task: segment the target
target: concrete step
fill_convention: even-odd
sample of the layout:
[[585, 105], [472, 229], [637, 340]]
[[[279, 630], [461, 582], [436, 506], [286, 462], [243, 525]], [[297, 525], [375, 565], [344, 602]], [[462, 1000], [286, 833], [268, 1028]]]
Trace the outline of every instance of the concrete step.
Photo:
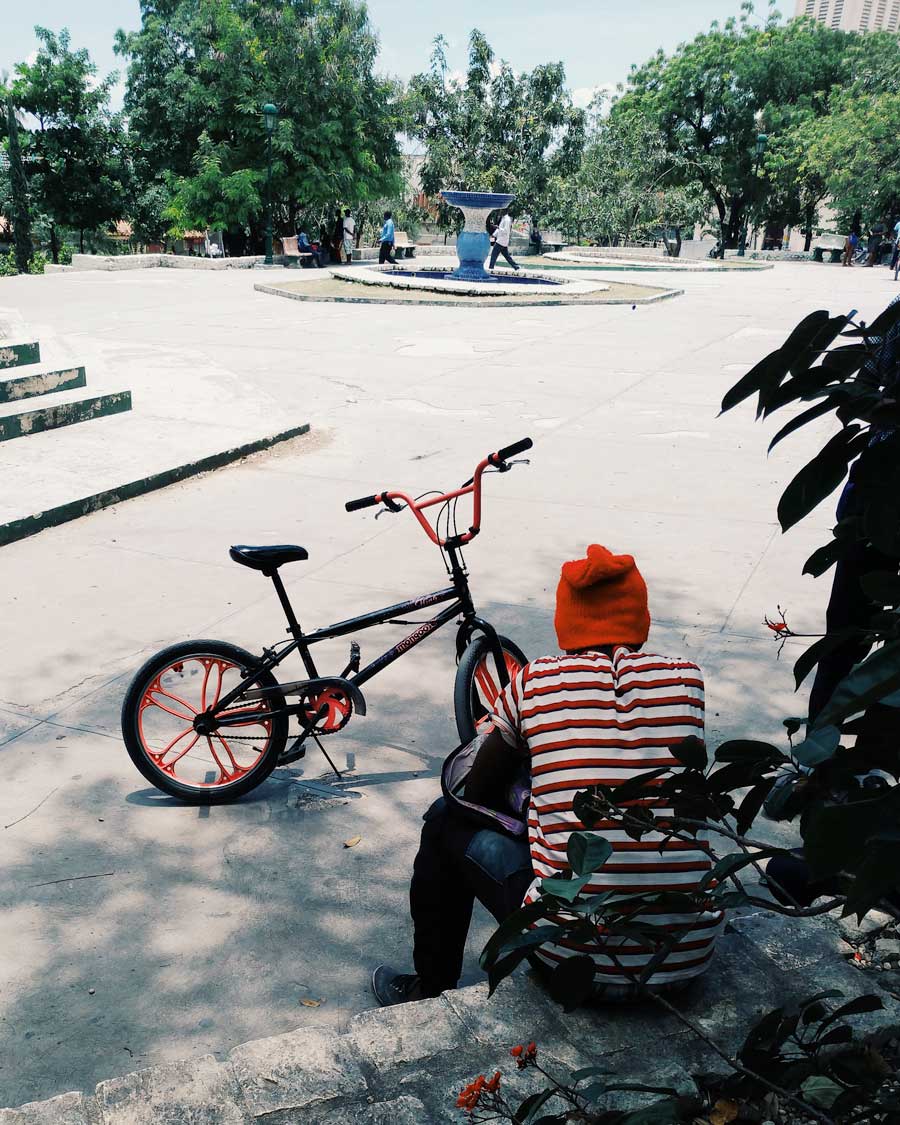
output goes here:
[[0, 493], [0, 547], [101, 509], [222, 466], [307, 432], [310, 427], [263, 400], [261, 411], [245, 405], [241, 410], [218, 411], [214, 419], [177, 419], [152, 413], [146, 405], [120, 417], [100, 417], [89, 426], [73, 426], [62, 432], [37, 433], [26, 442], [0, 443], [0, 478], [5, 483]]
[[31, 435], [131, 410], [132, 406], [131, 392], [127, 390], [108, 393], [86, 398], [78, 391], [69, 390], [46, 395], [42, 400], [41, 405], [29, 410], [22, 410], [20, 402], [10, 402], [0, 405], [0, 442]]
[[16, 342], [11, 340], [4, 339], [0, 341], [0, 370], [40, 362], [40, 347], [39, 342], [35, 341]]
[[84, 387], [86, 383], [86, 372], [83, 366], [51, 370], [31, 371], [27, 374], [0, 379], [0, 404], [16, 402], [29, 398]]

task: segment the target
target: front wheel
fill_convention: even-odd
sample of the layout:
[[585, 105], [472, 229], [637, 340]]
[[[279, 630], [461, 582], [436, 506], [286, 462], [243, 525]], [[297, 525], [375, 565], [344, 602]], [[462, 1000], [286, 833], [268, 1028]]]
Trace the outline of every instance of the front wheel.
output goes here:
[[[460, 739], [463, 744], [470, 742], [492, 712], [502, 689], [495, 656], [487, 635], [479, 634], [473, 638], [460, 659], [455, 680], [454, 697], [455, 716]], [[519, 647], [507, 637], [498, 634], [498, 640], [502, 650], [510, 681], [528, 661]]]
[[[222, 714], [232, 720], [247, 716], [244, 722], [230, 722], [207, 733], [198, 733], [194, 721], [260, 666], [258, 659], [239, 647], [222, 641], [202, 640], [173, 645], [150, 658], [137, 673], [127, 693], [122, 708], [122, 732], [128, 754], [139, 771], [155, 788], [191, 804], [211, 805], [231, 801], [255, 788], [271, 774], [287, 742], [288, 726], [285, 697], [278, 692], [262, 700], [242, 701], [240, 695]], [[277, 689], [279, 683], [269, 671], [260, 676], [254, 686]]]

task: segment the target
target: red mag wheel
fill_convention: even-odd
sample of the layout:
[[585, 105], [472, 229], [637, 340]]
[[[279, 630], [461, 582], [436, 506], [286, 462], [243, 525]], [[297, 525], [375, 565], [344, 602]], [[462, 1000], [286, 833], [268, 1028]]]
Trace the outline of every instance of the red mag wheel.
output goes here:
[[[123, 735], [129, 755], [142, 774], [160, 790], [192, 803], [218, 803], [236, 798], [262, 782], [271, 772], [287, 741], [287, 715], [276, 713], [286, 705], [280, 693], [263, 700], [236, 700], [220, 715], [229, 722], [205, 732], [196, 730], [195, 720], [236, 687], [259, 663], [251, 654], [222, 641], [198, 641], [173, 646], [150, 659], [136, 675], [123, 704], [122, 719]], [[274, 677], [265, 672], [254, 686], [278, 687]]]
[[[469, 645], [459, 662], [454, 691], [454, 705], [458, 731], [462, 743], [468, 743], [486, 722], [493, 711], [502, 690], [497, 662], [491, 645], [486, 636], [478, 635]], [[508, 676], [511, 681], [522, 667], [528, 662], [521, 649], [507, 637], [498, 635]]]

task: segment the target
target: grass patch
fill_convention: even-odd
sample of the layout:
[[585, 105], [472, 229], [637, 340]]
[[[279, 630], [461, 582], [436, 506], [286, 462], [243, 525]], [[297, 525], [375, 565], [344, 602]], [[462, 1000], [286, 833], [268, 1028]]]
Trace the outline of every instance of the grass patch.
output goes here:
[[668, 288], [610, 282], [608, 289], [586, 294], [565, 294], [544, 290], [534, 293], [485, 295], [469, 296], [447, 292], [401, 289], [388, 286], [360, 285], [328, 277], [321, 280], [280, 282], [276, 285], [256, 286], [264, 291], [280, 292], [298, 299], [368, 303], [435, 305], [487, 306], [564, 304], [569, 305], [587, 305], [643, 302], [672, 292]]

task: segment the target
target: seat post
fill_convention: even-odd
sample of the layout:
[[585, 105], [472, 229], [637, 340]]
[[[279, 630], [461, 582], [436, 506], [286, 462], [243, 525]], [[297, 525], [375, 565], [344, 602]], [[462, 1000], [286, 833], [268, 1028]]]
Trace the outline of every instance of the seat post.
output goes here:
[[296, 617], [277, 569], [263, 572], [266, 576], [271, 578], [280, 602], [287, 619], [290, 630], [296, 640], [300, 640], [302, 636], [302, 629]]

